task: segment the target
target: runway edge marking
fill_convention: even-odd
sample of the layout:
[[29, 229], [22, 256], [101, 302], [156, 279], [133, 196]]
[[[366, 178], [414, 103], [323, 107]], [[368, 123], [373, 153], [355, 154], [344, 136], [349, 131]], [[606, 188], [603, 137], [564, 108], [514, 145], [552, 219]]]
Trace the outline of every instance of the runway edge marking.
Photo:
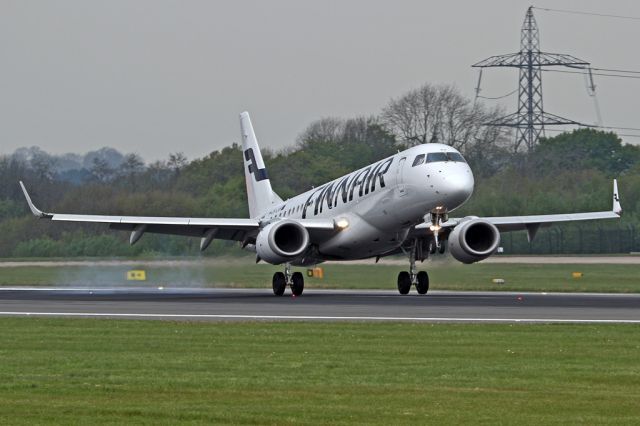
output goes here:
[[196, 319], [243, 319], [266, 320], [322, 320], [345, 321], [381, 321], [426, 322], [472, 322], [479, 323], [484, 322], [499, 323], [611, 323], [640, 324], [640, 320], [628, 319], [589, 319], [531, 318], [475, 318], [449, 317], [395, 317], [373, 316], [319, 316], [297, 315], [245, 315], [223, 314], [173, 314], [131, 313], [100, 313], [78, 312], [67, 313], [63, 312], [24, 312], [0, 311], [0, 316], [47, 316], [70, 317], [101, 317], [124, 318], [173, 318]]

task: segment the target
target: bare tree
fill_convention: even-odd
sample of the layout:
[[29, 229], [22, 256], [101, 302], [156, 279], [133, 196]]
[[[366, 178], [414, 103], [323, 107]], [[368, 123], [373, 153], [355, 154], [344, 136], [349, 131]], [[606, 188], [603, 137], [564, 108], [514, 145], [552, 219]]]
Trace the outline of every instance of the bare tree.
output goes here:
[[130, 177], [144, 170], [144, 162], [140, 156], [132, 153], [125, 156], [123, 161], [119, 168], [122, 175], [128, 176]]
[[118, 175], [120, 183], [128, 185], [134, 190], [138, 189], [142, 173], [145, 169], [145, 163], [139, 155], [131, 153], [126, 155], [125, 156], [123, 161], [118, 170]]
[[188, 160], [186, 156], [181, 152], [171, 153], [167, 162], [167, 166], [172, 170], [173, 170], [175, 174], [178, 174], [180, 170], [188, 164]]
[[49, 181], [53, 180], [55, 173], [55, 169], [54, 171], [56, 160], [52, 156], [41, 150], [37, 150], [39, 151], [34, 152], [32, 157], [30, 161], [31, 166], [34, 171], [36, 175], [40, 180]]
[[444, 143], [462, 151], [467, 150], [471, 145], [501, 143], [504, 136], [504, 130], [496, 127], [489, 127], [482, 125], [498, 116], [501, 112], [500, 108], [488, 109], [479, 103], [473, 103], [467, 98], [453, 85], [436, 85], [426, 84], [421, 87], [410, 91], [396, 99], [392, 99], [383, 110], [381, 117], [383, 123], [387, 129], [408, 146], [433, 142]]
[[298, 136], [297, 141], [298, 146], [303, 148], [310, 143], [315, 142], [332, 142], [340, 139], [344, 126], [344, 120], [332, 117], [327, 117], [317, 120], [312, 123]]
[[90, 170], [91, 175], [99, 182], [106, 182], [110, 181], [113, 177], [114, 173], [114, 169], [110, 167], [106, 159], [99, 157], [95, 157], [92, 162], [92, 166]]

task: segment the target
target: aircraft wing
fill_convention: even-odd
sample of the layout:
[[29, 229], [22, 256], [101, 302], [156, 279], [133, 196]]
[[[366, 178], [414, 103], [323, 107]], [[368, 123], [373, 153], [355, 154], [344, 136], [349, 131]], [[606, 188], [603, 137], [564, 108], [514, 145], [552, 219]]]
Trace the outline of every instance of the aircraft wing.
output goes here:
[[[255, 237], [261, 228], [259, 220], [244, 218], [206, 218], [172, 217], [120, 216], [49, 213], [39, 210], [33, 203], [22, 181], [20, 184], [32, 213], [37, 217], [54, 221], [86, 223], [97, 223], [108, 224], [111, 229], [127, 231], [131, 232], [130, 243], [136, 243], [144, 233], [154, 233], [198, 237], [202, 237], [201, 248], [206, 248], [213, 238], [246, 242], [250, 238]], [[333, 219], [305, 219], [297, 221], [309, 230], [330, 231], [337, 229]]]
[[[485, 220], [493, 224], [502, 232], [507, 232], [521, 230], [527, 230], [531, 241], [539, 228], [549, 226], [555, 223], [577, 221], [608, 219], [616, 219], [620, 217], [622, 213], [617, 184], [617, 180], [613, 181], [613, 205], [612, 210], [607, 211], [595, 212], [561, 214], [539, 215], [512, 216], [496, 217], [482, 217], [481, 219]], [[441, 224], [442, 228], [453, 228], [467, 218], [451, 218]], [[429, 230], [431, 223], [425, 223], [418, 224], [415, 228], [417, 230]]]

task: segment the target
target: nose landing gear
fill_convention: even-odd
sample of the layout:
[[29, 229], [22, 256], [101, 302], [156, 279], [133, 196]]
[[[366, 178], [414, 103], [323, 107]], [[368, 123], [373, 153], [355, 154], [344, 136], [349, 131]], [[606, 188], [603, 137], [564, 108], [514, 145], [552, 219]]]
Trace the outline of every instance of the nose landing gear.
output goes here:
[[[432, 254], [434, 254], [436, 250], [441, 254], [443, 254], [445, 249], [444, 248], [443, 242], [440, 241], [439, 237], [439, 233], [441, 229], [441, 224], [444, 220], [445, 223], [448, 219], [448, 215], [445, 209], [443, 213], [439, 210], [437, 210], [429, 214], [431, 223], [430, 229], [433, 233], [433, 240], [435, 244], [432, 249]], [[425, 218], [426, 221], [426, 215]]]
[[279, 296], [283, 295], [287, 286], [290, 286], [294, 296], [301, 296], [304, 290], [304, 275], [300, 272], [291, 273], [291, 268], [290, 264], [285, 264], [285, 272], [278, 272], [274, 273], [272, 281], [272, 287], [274, 295]]

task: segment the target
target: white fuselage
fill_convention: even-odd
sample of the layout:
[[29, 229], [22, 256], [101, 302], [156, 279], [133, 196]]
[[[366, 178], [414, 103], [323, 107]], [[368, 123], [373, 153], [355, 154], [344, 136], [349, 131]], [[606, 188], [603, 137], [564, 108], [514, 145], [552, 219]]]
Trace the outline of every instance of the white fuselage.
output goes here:
[[347, 221], [348, 227], [318, 244], [319, 259], [358, 259], [382, 255], [398, 248], [404, 240], [411, 227], [424, 221], [424, 215], [435, 210], [450, 212], [465, 203], [473, 192], [474, 180], [471, 169], [455, 149], [446, 145], [432, 143], [413, 147], [280, 203], [258, 218], [261, 222], [268, 222], [284, 218], [299, 219], [331, 218], [337, 221]]

